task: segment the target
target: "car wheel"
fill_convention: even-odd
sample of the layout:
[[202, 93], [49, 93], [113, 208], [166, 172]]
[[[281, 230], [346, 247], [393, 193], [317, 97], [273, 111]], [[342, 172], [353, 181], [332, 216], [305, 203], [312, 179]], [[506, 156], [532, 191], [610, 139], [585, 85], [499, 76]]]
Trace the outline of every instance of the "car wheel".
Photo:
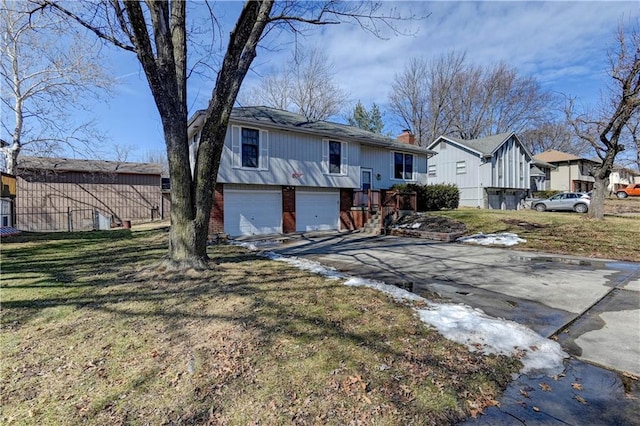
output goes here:
[[535, 206], [535, 210], [537, 210], [539, 212], [544, 212], [546, 210], [546, 206], [544, 204], [540, 203]]
[[627, 198], [628, 194], [626, 192], [620, 191], [621, 192], [617, 192], [617, 194], [616, 194], [618, 198], [622, 199]]
[[588, 206], [585, 204], [581, 203], [574, 205], [574, 210], [578, 213], [586, 213], [588, 210]]

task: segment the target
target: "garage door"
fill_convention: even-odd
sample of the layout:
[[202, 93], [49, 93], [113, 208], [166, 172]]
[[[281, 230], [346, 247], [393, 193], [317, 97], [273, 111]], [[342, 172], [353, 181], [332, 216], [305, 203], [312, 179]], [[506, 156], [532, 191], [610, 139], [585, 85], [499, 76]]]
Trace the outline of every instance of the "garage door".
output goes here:
[[238, 236], [272, 234], [282, 232], [282, 204], [281, 191], [260, 191], [238, 190], [224, 190], [224, 229], [227, 234], [231, 236]]
[[296, 191], [296, 231], [300, 232], [322, 230], [334, 230], [339, 228], [339, 213], [340, 199], [338, 191], [330, 192], [306, 192]]

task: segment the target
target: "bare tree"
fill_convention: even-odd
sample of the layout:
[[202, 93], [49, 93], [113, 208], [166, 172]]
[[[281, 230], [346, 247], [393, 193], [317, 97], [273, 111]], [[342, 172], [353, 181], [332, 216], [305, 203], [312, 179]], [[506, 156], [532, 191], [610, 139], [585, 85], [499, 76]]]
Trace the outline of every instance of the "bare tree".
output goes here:
[[287, 65], [281, 69], [264, 77], [254, 90], [251, 98], [261, 104], [272, 107], [293, 112], [302, 115], [311, 121], [324, 120], [339, 113], [348, 100], [348, 95], [333, 81], [335, 77], [334, 66], [323, 51], [317, 48], [306, 51], [294, 51], [293, 56]]
[[635, 148], [635, 158], [630, 162], [635, 163], [636, 169], [640, 171], [640, 114], [635, 114], [629, 121], [627, 124], [627, 131], [631, 138], [633, 147]]
[[604, 218], [604, 203], [609, 183], [609, 178], [617, 155], [625, 150], [624, 141], [633, 141], [633, 134], [629, 133], [628, 125], [634, 123], [640, 113], [640, 34], [637, 21], [634, 26], [628, 33], [622, 25], [618, 28], [616, 49], [609, 52], [609, 64], [608, 73], [611, 79], [606, 92], [601, 97], [601, 101], [597, 109], [590, 111], [576, 112], [574, 99], [570, 101], [566, 111], [567, 117], [578, 137], [591, 145], [601, 162], [589, 170], [595, 180], [592, 200], [589, 212], [590, 217], [601, 220]]
[[0, 96], [3, 107], [2, 132], [8, 135], [8, 146], [1, 149], [6, 159], [6, 168], [9, 173], [15, 173], [19, 154], [24, 149], [32, 154], [46, 156], [55, 154], [65, 147], [74, 150], [89, 148], [102, 137], [97, 131], [92, 121], [76, 123], [74, 113], [83, 109], [84, 101], [106, 93], [113, 85], [114, 81], [106, 70], [100, 66], [94, 49], [75, 32], [69, 31], [68, 22], [51, 14], [29, 15], [26, 2], [9, 2], [3, 0], [1, 4], [0, 30], [1, 34], [0, 49], [2, 53], [0, 61], [0, 75], [2, 90]]
[[179, 268], [208, 268], [206, 251], [209, 219], [213, 203], [213, 195], [230, 114], [241, 85], [256, 55], [259, 42], [272, 31], [298, 31], [308, 25], [327, 25], [348, 21], [356, 24], [378, 36], [383, 25], [394, 29], [399, 15], [381, 13], [382, 4], [373, 2], [350, 2], [246, 1], [231, 33], [204, 118], [193, 175], [190, 168], [187, 132], [187, 19], [186, 2], [179, 0], [142, 2], [113, 0], [96, 3], [82, 3], [75, 12], [52, 0], [41, 0], [44, 7], [50, 7], [74, 19], [101, 38], [135, 54], [143, 68], [162, 121], [172, 184], [171, 228], [169, 238], [169, 258], [166, 265]]
[[401, 126], [412, 131], [419, 145], [424, 146], [433, 140], [432, 135], [428, 130], [427, 120], [429, 116], [430, 101], [429, 103], [430, 83], [428, 76], [428, 63], [423, 59], [415, 58], [410, 60], [404, 70], [396, 75], [392, 83], [392, 88], [389, 97], [389, 108], [399, 119]]
[[499, 63], [491, 67], [484, 67], [467, 64], [463, 53], [452, 52], [430, 61], [423, 59], [413, 59], [402, 73], [397, 75], [393, 83], [390, 98], [390, 108], [418, 137], [421, 144], [427, 144], [440, 135], [448, 135], [467, 139], [471, 139], [509, 131], [519, 132], [529, 128], [543, 117], [545, 109], [552, 100], [552, 96], [543, 90], [535, 79], [518, 75], [517, 71], [503, 63]]
[[548, 118], [534, 125], [530, 128], [525, 130], [518, 135], [520, 140], [527, 148], [531, 153], [536, 154], [549, 150], [556, 150], [580, 156], [587, 156], [591, 151], [591, 145], [586, 143], [576, 138], [574, 133], [570, 124], [563, 120]]

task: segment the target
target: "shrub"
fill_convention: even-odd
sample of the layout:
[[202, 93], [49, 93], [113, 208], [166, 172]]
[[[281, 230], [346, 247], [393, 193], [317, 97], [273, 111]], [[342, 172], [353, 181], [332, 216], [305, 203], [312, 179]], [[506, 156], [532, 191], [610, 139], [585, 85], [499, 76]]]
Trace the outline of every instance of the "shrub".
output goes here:
[[417, 211], [435, 211], [445, 209], [456, 209], [459, 205], [459, 190], [455, 184], [437, 184], [429, 185], [407, 184], [398, 184], [391, 188], [402, 191], [411, 191], [417, 193]]

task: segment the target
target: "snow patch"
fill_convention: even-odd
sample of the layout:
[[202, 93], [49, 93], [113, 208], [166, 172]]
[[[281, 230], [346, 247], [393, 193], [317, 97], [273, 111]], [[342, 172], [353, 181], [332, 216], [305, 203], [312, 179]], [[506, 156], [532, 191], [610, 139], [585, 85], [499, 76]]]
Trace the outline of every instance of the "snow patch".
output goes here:
[[[568, 357], [557, 342], [544, 338], [525, 326], [515, 322], [489, 316], [482, 311], [462, 304], [434, 303], [416, 294], [384, 282], [351, 276], [311, 260], [282, 255], [269, 251], [262, 251], [261, 254], [270, 259], [283, 262], [300, 269], [324, 276], [330, 279], [345, 279], [344, 285], [369, 287], [380, 291], [399, 301], [421, 302], [423, 307], [415, 309], [423, 322], [434, 327], [446, 338], [467, 346], [472, 351], [480, 351], [486, 354], [500, 354], [518, 357], [523, 364], [522, 373], [532, 373], [552, 375], [559, 374], [563, 369], [563, 360]], [[259, 250], [254, 244], [238, 243], [242, 246], [252, 250]]]
[[511, 233], [507, 233], [487, 234], [480, 233], [469, 236], [461, 237], [456, 240], [460, 242], [476, 244], [483, 245], [489, 245], [512, 246], [521, 243], [526, 243], [526, 240], [518, 237], [518, 235]]

